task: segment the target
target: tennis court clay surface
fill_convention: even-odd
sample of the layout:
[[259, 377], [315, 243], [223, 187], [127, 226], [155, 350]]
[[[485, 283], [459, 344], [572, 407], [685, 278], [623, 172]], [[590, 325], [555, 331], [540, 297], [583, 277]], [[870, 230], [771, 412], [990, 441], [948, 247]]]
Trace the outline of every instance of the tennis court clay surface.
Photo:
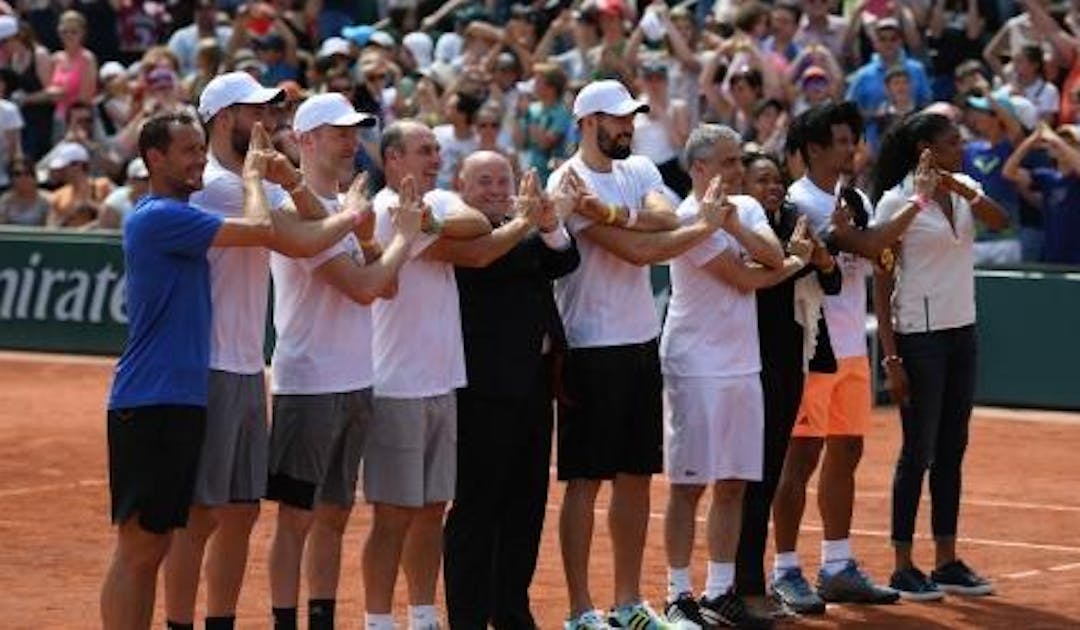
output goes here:
[[[90, 628], [98, 626], [98, 591], [114, 540], [108, 514], [104, 408], [112, 366], [107, 360], [0, 353], [0, 628]], [[786, 622], [783, 627], [918, 628], [1080, 628], [1080, 415], [978, 409], [973, 424], [965, 471], [959, 547], [962, 558], [996, 583], [997, 595], [978, 599], [950, 597], [942, 602], [881, 607], [831, 606], [824, 618]], [[888, 540], [891, 472], [898, 446], [899, 430], [895, 408], [877, 410], [859, 476], [852, 545], [873, 577], [886, 581], [892, 564]], [[567, 611], [556, 527], [561, 488], [553, 484], [538, 571], [532, 587], [534, 610], [542, 629], [559, 628]], [[238, 609], [239, 628], [269, 628], [267, 556], [275, 509], [266, 503], [255, 531], [246, 582]], [[360, 628], [363, 609], [359, 559], [370, 516], [362, 504], [355, 512], [347, 533], [338, 608], [339, 628]], [[653, 483], [653, 502], [643, 583], [644, 593], [658, 608], [662, 603], [666, 573], [662, 540], [662, 516], [666, 499], [665, 482], [659, 477]], [[591, 575], [597, 605], [611, 605], [610, 547], [603, 513], [598, 514]], [[815, 570], [819, 556], [820, 524], [811, 493], [799, 550], [809, 570]], [[915, 550], [919, 564], [928, 571], [932, 563], [927, 504], [923, 501]], [[699, 542], [695, 552], [695, 585], [703, 585], [704, 546]], [[404, 620], [404, 578], [398, 579], [398, 621]], [[154, 627], [165, 627], [160, 592]]]

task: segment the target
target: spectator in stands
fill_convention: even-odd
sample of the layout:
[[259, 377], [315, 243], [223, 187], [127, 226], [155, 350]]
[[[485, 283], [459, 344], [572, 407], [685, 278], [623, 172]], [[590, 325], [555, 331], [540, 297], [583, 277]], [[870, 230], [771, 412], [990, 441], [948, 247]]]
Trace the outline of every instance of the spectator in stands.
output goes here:
[[832, 13], [831, 10], [835, 4], [835, 0], [801, 0], [801, 6], [803, 13], [794, 42], [802, 48], [814, 43], [824, 45], [836, 59], [842, 62], [847, 56], [844, 47], [848, 25], [844, 17]]
[[23, 160], [17, 160], [10, 165], [8, 172], [11, 179], [11, 188], [0, 197], [0, 224], [4, 224], [28, 226], [45, 226], [50, 205], [48, 196], [39, 190], [32, 165]]
[[789, 62], [794, 61], [798, 56], [801, 48], [795, 41], [802, 15], [802, 11], [796, 3], [791, 0], [781, 0], [774, 4], [770, 14], [770, 34], [763, 43], [764, 50], [778, 54]]
[[927, 45], [931, 54], [932, 91], [935, 100], [951, 100], [956, 93], [954, 87], [954, 70], [967, 61], [977, 60], [988, 22], [986, 17], [995, 12], [993, 0], [933, 0], [927, 28]]
[[20, 106], [27, 127], [22, 139], [24, 152], [30, 160], [37, 160], [51, 148], [52, 142], [53, 98], [46, 88], [52, 76], [52, 59], [48, 50], [38, 43], [30, 23], [3, 16], [0, 20], [0, 65], [11, 68], [18, 76], [17, 87], [11, 92], [11, 100]]
[[89, 228], [95, 226], [102, 213], [102, 203], [115, 186], [107, 178], [91, 177], [89, 169], [90, 155], [82, 145], [74, 142], [61, 142], [48, 165], [51, 171], [56, 174], [56, 179], [64, 184], [51, 195], [51, 202], [46, 224], [51, 227], [76, 227]]
[[1054, 124], [1061, 104], [1061, 98], [1057, 86], [1045, 79], [1046, 66], [1042, 46], [1035, 44], [1022, 46], [1019, 54], [1012, 60], [1013, 76], [1007, 86], [1012, 93], [1024, 96], [1034, 104], [1040, 117], [1050, 124]]
[[[1009, 157], [1003, 168], [1003, 175], [1022, 190], [1038, 191], [1042, 196], [1042, 215], [1045, 232], [1045, 239], [1042, 252], [1042, 262], [1066, 264], [1080, 264], [1080, 130], [1074, 125], [1061, 126], [1056, 132], [1046, 125], [1041, 125], [1026, 138]], [[1024, 160], [1033, 151], [1041, 148], [1047, 149], [1056, 163], [1054, 167], [1024, 168]]]
[[445, 102], [445, 117], [446, 123], [432, 128], [438, 143], [441, 161], [436, 187], [443, 190], [452, 190], [454, 176], [462, 159], [469, 154], [477, 150], [478, 142], [475, 130], [476, 115], [483, 103], [483, 99], [475, 94], [464, 92], [453, 92]]
[[54, 118], [55, 122], [53, 137], [58, 138], [63, 135], [62, 126], [66, 118], [67, 111], [75, 102], [92, 103], [96, 92], [98, 65], [95, 55], [83, 46], [86, 36], [86, 20], [81, 13], [73, 10], [63, 12], [60, 18], [57, 31], [63, 44], [63, 48], [53, 54], [52, 73], [49, 82], [48, 91], [56, 103]]
[[7, 169], [8, 165], [22, 157], [21, 132], [25, 125], [19, 106], [7, 99], [17, 84], [18, 78], [10, 68], [0, 68], [0, 192], [10, 185]]
[[149, 176], [148, 171], [142, 158], [135, 158], [126, 166], [126, 183], [112, 191], [104, 200], [101, 215], [97, 227], [107, 229], [121, 229], [128, 218], [136, 203], [149, 192]]
[[[193, 23], [182, 27], [173, 32], [168, 41], [168, 47], [176, 56], [180, 63], [180, 75], [185, 78], [199, 70], [198, 56], [204, 39], [211, 39], [224, 49], [232, 37], [232, 28], [227, 25], [219, 25], [217, 21], [217, 9], [215, 0], [195, 0], [195, 19]], [[192, 99], [197, 103], [197, 95]]]
[[300, 67], [296, 52], [295, 39], [289, 40], [291, 33], [286, 36], [274, 31], [253, 40], [253, 45], [257, 56], [266, 68], [262, 75], [262, 83], [266, 86], [274, 86], [283, 81], [295, 81], [301, 77]]
[[888, 17], [879, 19], [875, 24], [873, 42], [875, 53], [869, 62], [858, 69], [852, 78], [847, 94], [847, 99], [856, 102], [864, 118], [871, 118], [887, 103], [888, 95], [885, 83], [885, 75], [891, 67], [900, 66], [906, 70], [909, 78], [913, 101], [919, 107], [929, 104], [932, 96], [929, 81], [922, 63], [907, 56], [904, 50], [901, 27], [895, 18]]
[[[679, 156], [691, 130], [690, 110], [683, 99], [669, 99], [668, 66], [654, 60], [647, 60], [638, 67], [638, 84], [642, 96], [641, 100], [650, 106], [647, 112], [635, 114], [632, 147], [633, 153], [646, 156], [657, 166], [666, 185], [681, 198], [689, 194], [692, 184], [689, 176], [680, 163]], [[566, 122], [570, 120], [567, 113]]]
[[126, 123], [131, 115], [131, 102], [127, 69], [117, 61], [106, 61], [99, 71], [99, 85], [101, 89], [95, 98], [94, 105], [96, 116], [101, 125], [105, 136], [109, 138], [114, 137]]

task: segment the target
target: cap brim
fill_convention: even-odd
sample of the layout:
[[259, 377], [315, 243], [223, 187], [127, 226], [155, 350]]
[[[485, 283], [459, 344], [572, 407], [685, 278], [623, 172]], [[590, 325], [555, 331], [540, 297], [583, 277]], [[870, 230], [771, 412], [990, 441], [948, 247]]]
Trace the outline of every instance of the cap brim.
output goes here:
[[284, 89], [278, 88], [261, 87], [241, 100], [235, 101], [239, 104], [263, 104], [282, 101], [285, 97]]
[[639, 113], [648, 113], [650, 109], [649, 105], [643, 102], [634, 99], [630, 99], [612, 107], [601, 110], [587, 112], [577, 116], [579, 120], [587, 116], [598, 114], [604, 114], [612, 116], [621, 117]]
[[337, 127], [350, 127], [354, 126], [365, 127], [374, 127], [377, 122], [377, 118], [373, 115], [361, 112], [353, 112], [341, 116], [330, 124]]

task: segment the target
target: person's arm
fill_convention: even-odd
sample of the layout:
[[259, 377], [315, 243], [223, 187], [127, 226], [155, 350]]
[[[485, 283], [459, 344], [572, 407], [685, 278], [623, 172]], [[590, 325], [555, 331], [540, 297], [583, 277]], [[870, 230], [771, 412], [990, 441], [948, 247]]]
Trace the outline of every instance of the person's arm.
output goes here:
[[1053, 129], [1048, 126], [1043, 126], [1043, 137], [1051, 151], [1061, 170], [1070, 170], [1073, 172], [1080, 172], [1080, 152], [1058, 135]]
[[950, 173], [940, 172], [941, 187], [964, 198], [969, 204], [975, 217], [992, 230], [999, 231], [1008, 227], [1009, 221], [1008, 214], [999, 204], [978, 190], [970, 187]]
[[1017, 186], [1021, 190], [1030, 190], [1032, 183], [1032, 178], [1030, 172], [1021, 166], [1024, 159], [1035, 147], [1041, 139], [1041, 129], [1037, 129], [1025, 139], [1009, 156], [1002, 168], [1002, 175]]
[[745, 262], [737, 255], [730, 251], [724, 251], [709, 262], [702, 268], [713, 277], [743, 293], [748, 293], [776, 285], [797, 273], [807, 265], [806, 259], [793, 255], [788, 255], [781, 259], [781, 265], [775, 268], [767, 268]]
[[[940, 39], [946, 26], [945, 18], [946, 0], [933, 0], [933, 4], [929, 15], [929, 19], [927, 27], [927, 34], [930, 39]], [[972, 0], [969, 0], [969, 15], [970, 13], [970, 5]]]
[[275, 17], [274, 26], [275, 32], [279, 34], [284, 42], [285, 48], [283, 57], [286, 64], [294, 68], [299, 68], [299, 62], [297, 54], [298, 47], [297, 40], [291, 29], [286, 22], [283, 14], [279, 14]]
[[256, 152], [249, 149], [245, 164], [243, 177], [244, 199], [242, 217], [229, 217], [224, 219], [212, 242], [213, 247], [241, 247], [264, 246], [273, 240], [275, 226], [262, 183], [262, 175], [251, 156]]
[[[753, 261], [770, 269], [775, 269], [783, 266], [784, 254], [784, 249], [779, 239], [764, 217], [764, 210], [761, 210], [761, 221], [753, 227], [746, 226], [739, 219], [738, 213], [732, 213], [722, 227], [730, 235], [745, 249]], [[793, 235], [793, 241], [799, 237]], [[804, 234], [800, 231], [799, 238]]]
[[971, 42], [976, 42], [981, 36], [985, 29], [986, 22], [979, 10], [979, 0], [968, 0], [965, 24], [965, 34], [967, 39]]
[[691, 131], [691, 119], [689, 109], [685, 103], [681, 101], [676, 101], [671, 104], [669, 108], [669, 124], [666, 126], [668, 131], [669, 139], [675, 147], [681, 147], [685, 145]]
[[562, 11], [550, 25], [540, 38], [532, 53], [533, 59], [542, 61], [548, 59], [551, 55], [556, 39], [565, 33], [569, 32], [573, 24], [573, 14], [572, 9], [567, 8]]
[[422, 227], [422, 231], [429, 234], [437, 234], [442, 239], [470, 239], [489, 234], [493, 231], [490, 222], [482, 213], [466, 205], [462, 202], [458, 202], [450, 213], [439, 219], [429, 209], [424, 212]]
[[[1029, 0], [1020, 0], [1019, 4], [1026, 10], [1030, 17], [1033, 26], [1043, 37], [1048, 37], [1057, 55], [1063, 60], [1070, 62], [1074, 59], [1077, 50], [1080, 46], [1080, 40], [1070, 34], [1060, 26], [1058, 22], [1051, 16], [1040, 2], [1033, 2]], [[969, 0], [970, 3], [977, 0]], [[1068, 24], [1068, 16], [1065, 23]], [[969, 23], [968, 29], [972, 28]]]
[[590, 225], [579, 233], [583, 236], [629, 264], [641, 266], [662, 262], [675, 257], [709, 238], [717, 228], [700, 219], [688, 224], [668, 231], [652, 232], [643, 232], [599, 224]]
[[318, 268], [315, 272], [323, 279], [354, 301], [363, 305], [371, 304], [376, 298], [391, 298], [396, 292], [396, 281], [401, 268], [408, 259], [410, 247], [418, 231], [420, 219], [418, 210], [413, 210], [417, 215], [415, 219], [416, 230], [409, 234], [398, 230], [378, 259], [373, 262], [361, 265], [351, 257], [343, 253], [336, 256]]
[[87, 49], [83, 51], [85, 57], [86, 63], [84, 67], [84, 72], [80, 74], [79, 100], [86, 103], [92, 103], [96, 92], [97, 79], [98, 73], [98, 64], [95, 55]]
[[1000, 54], [1000, 49], [1007, 44], [1008, 34], [1007, 32], [1009, 25], [1007, 21], [994, 35], [984, 48], [982, 56], [993, 75], [1000, 76], [1004, 76], [1004, 66], [1001, 61]]
[[472, 268], [485, 267], [506, 254], [524, 238], [532, 228], [532, 224], [524, 217], [518, 216], [487, 234], [467, 238], [459, 238], [441, 237], [425, 250], [423, 254], [425, 258], [449, 263], [458, 266]]
[[450, 0], [441, 5], [436, 11], [425, 18], [421, 21], [420, 26], [421, 30], [426, 31], [434, 30], [442, 20], [462, 6], [468, 3], [470, 0]]
[[[877, 322], [877, 330], [883, 353], [882, 365], [886, 373], [886, 383], [893, 401], [899, 404], [907, 404], [909, 400], [909, 390], [906, 372], [898, 354], [892, 319], [891, 298], [895, 282], [892, 272], [875, 269], [873, 287], [873, 304]], [[876, 369], [875, 365], [870, 369]]]
[[678, 59], [685, 69], [689, 72], [695, 73], [700, 71], [702, 65], [688, 42], [683, 36], [680, 30], [674, 26], [671, 21], [669, 11], [666, 4], [658, 4], [661, 19], [664, 25], [665, 31], [673, 56]]
[[642, 174], [653, 179], [645, 188], [648, 192], [642, 197], [641, 208], [631, 208], [603, 203], [587, 189], [586, 185], [579, 175], [572, 169], [567, 169], [564, 174], [564, 180], [578, 201], [573, 211], [589, 220], [600, 224], [646, 232], [669, 231], [679, 226], [679, 221], [674, 208], [666, 196], [659, 191], [663, 183], [658, 171], [653, 168], [648, 172]]
[[848, 222], [845, 215], [841, 213], [840, 221], [834, 220], [834, 229], [832, 233], [832, 241], [838, 249], [856, 254], [870, 260], [876, 260], [884, 250], [890, 247], [902, 236], [921, 210], [914, 201], [906, 201], [900, 209], [887, 220], [863, 229], [857, 229]]

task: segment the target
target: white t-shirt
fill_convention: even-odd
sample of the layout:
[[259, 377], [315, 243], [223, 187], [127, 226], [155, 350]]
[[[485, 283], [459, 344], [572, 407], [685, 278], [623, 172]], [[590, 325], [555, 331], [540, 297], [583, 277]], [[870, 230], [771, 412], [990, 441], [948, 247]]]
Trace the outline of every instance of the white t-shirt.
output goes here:
[[[649, 267], [632, 265], [587, 238], [578, 238], [580, 263], [576, 271], [555, 282], [555, 298], [564, 323], [568, 344], [570, 348], [615, 346], [643, 343], [657, 337], [660, 328], [651, 288]], [[607, 173], [595, 172], [584, 164], [576, 153], [552, 173], [547, 182], [548, 193], [556, 190], [566, 169], [572, 167], [596, 196], [604, 202], [640, 209], [647, 192], [664, 190], [662, 177], [654, 164], [643, 156], [634, 156], [613, 162], [612, 171]], [[593, 223], [578, 215], [572, 215], [567, 222], [567, 228], [575, 235]]]
[[1060, 109], [1060, 94], [1058, 88], [1054, 84], [1039, 78], [1030, 85], [1022, 89], [1025, 97], [1034, 105], [1036, 110], [1041, 117], [1047, 114], [1056, 114]]
[[[414, 242], [410, 252], [410, 260], [400, 269], [397, 296], [391, 300], [379, 300], [372, 306], [374, 331], [373, 359], [375, 374], [374, 389], [375, 395], [392, 398], [417, 398], [443, 395], [466, 385], [466, 377], [458, 295], [453, 265], [422, 258], [423, 252], [438, 239], [434, 235], [421, 234]], [[385, 187], [372, 199], [377, 219], [375, 237], [385, 247], [393, 237], [394, 229], [388, 209], [397, 204], [398, 194]], [[456, 194], [442, 190], [432, 190], [424, 195], [424, 201], [429, 204], [437, 217], [446, 217], [459, 202]]]
[[[824, 299], [824, 312], [835, 358], [867, 356], [866, 329], [867, 303], [866, 279], [872, 272], [872, 265], [866, 259], [847, 252], [842, 252], [835, 258], [842, 272], [842, 286], [839, 295], [826, 295]], [[814, 233], [821, 234], [829, 227], [835, 206], [835, 198], [832, 192], [822, 190], [805, 175], [789, 187], [788, 197], [800, 213], [806, 215]], [[872, 209], [869, 199], [859, 190], [866, 208]]]
[[[207, 255], [210, 265], [212, 301], [210, 368], [237, 374], [255, 374], [264, 370], [263, 352], [269, 292], [269, 250], [261, 247], [210, 248]], [[244, 190], [242, 177], [223, 167], [211, 153], [204, 171], [204, 188], [190, 196], [191, 205], [217, 216], [238, 217], [243, 215]], [[288, 194], [278, 185], [264, 182], [264, 188], [271, 208], [278, 211], [289, 199]]]
[[13, 130], [21, 130], [25, 124], [19, 107], [6, 99], [0, 99], [0, 161], [0, 186], [8, 186], [10, 182], [6, 157], [12, 148], [7, 146], [6, 132]]
[[[717, 278], [703, 267], [725, 252], [731, 252], [746, 260], [749, 254], [732, 235], [723, 230], [719, 230], [707, 239], [671, 261], [671, 297], [660, 346], [661, 367], [665, 374], [693, 377], [729, 377], [755, 374], [761, 371], [755, 293], [741, 291]], [[756, 200], [749, 196], [737, 195], [728, 198], [737, 207], [740, 224], [752, 230], [769, 225], [764, 210]], [[685, 225], [698, 218], [699, 201], [691, 195], [677, 208], [680, 221]]]
[[[955, 230], [936, 202], [920, 211], [902, 238], [896, 270], [896, 283], [891, 299], [894, 329], [901, 333], [925, 332], [949, 329], [974, 324], [976, 316], [974, 289], [974, 251], [975, 225], [971, 208], [966, 199], [954, 193], [951, 197]], [[874, 222], [884, 222], [904, 207], [915, 191], [910, 175], [900, 184], [884, 194], [877, 205]], [[955, 174], [957, 179], [973, 189], [981, 191], [981, 186], [967, 175]]]
[[[357, 238], [351, 232], [333, 246], [309, 258], [291, 258], [275, 252], [270, 254], [270, 267], [274, 282], [274, 324], [277, 338], [272, 363], [273, 378], [272, 391], [277, 394], [315, 394], [351, 392], [370, 387], [373, 383], [371, 307], [357, 303], [318, 274], [318, 270], [325, 264], [343, 254], [363, 263], [363, 257]], [[319, 198], [329, 215], [341, 210], [340, 199]]]
[[478, 149], [478, 140], [475, 134], [468, 138], [463, 140], [456, 137], [453, 126], [449, 124], [435, 126], [432, 130], [439, 145], [440, 158], [441, 162], [437, 179], [437, 188], [448, 190], [452, 187], [454, 177], [458, 166], [465, 157]]

